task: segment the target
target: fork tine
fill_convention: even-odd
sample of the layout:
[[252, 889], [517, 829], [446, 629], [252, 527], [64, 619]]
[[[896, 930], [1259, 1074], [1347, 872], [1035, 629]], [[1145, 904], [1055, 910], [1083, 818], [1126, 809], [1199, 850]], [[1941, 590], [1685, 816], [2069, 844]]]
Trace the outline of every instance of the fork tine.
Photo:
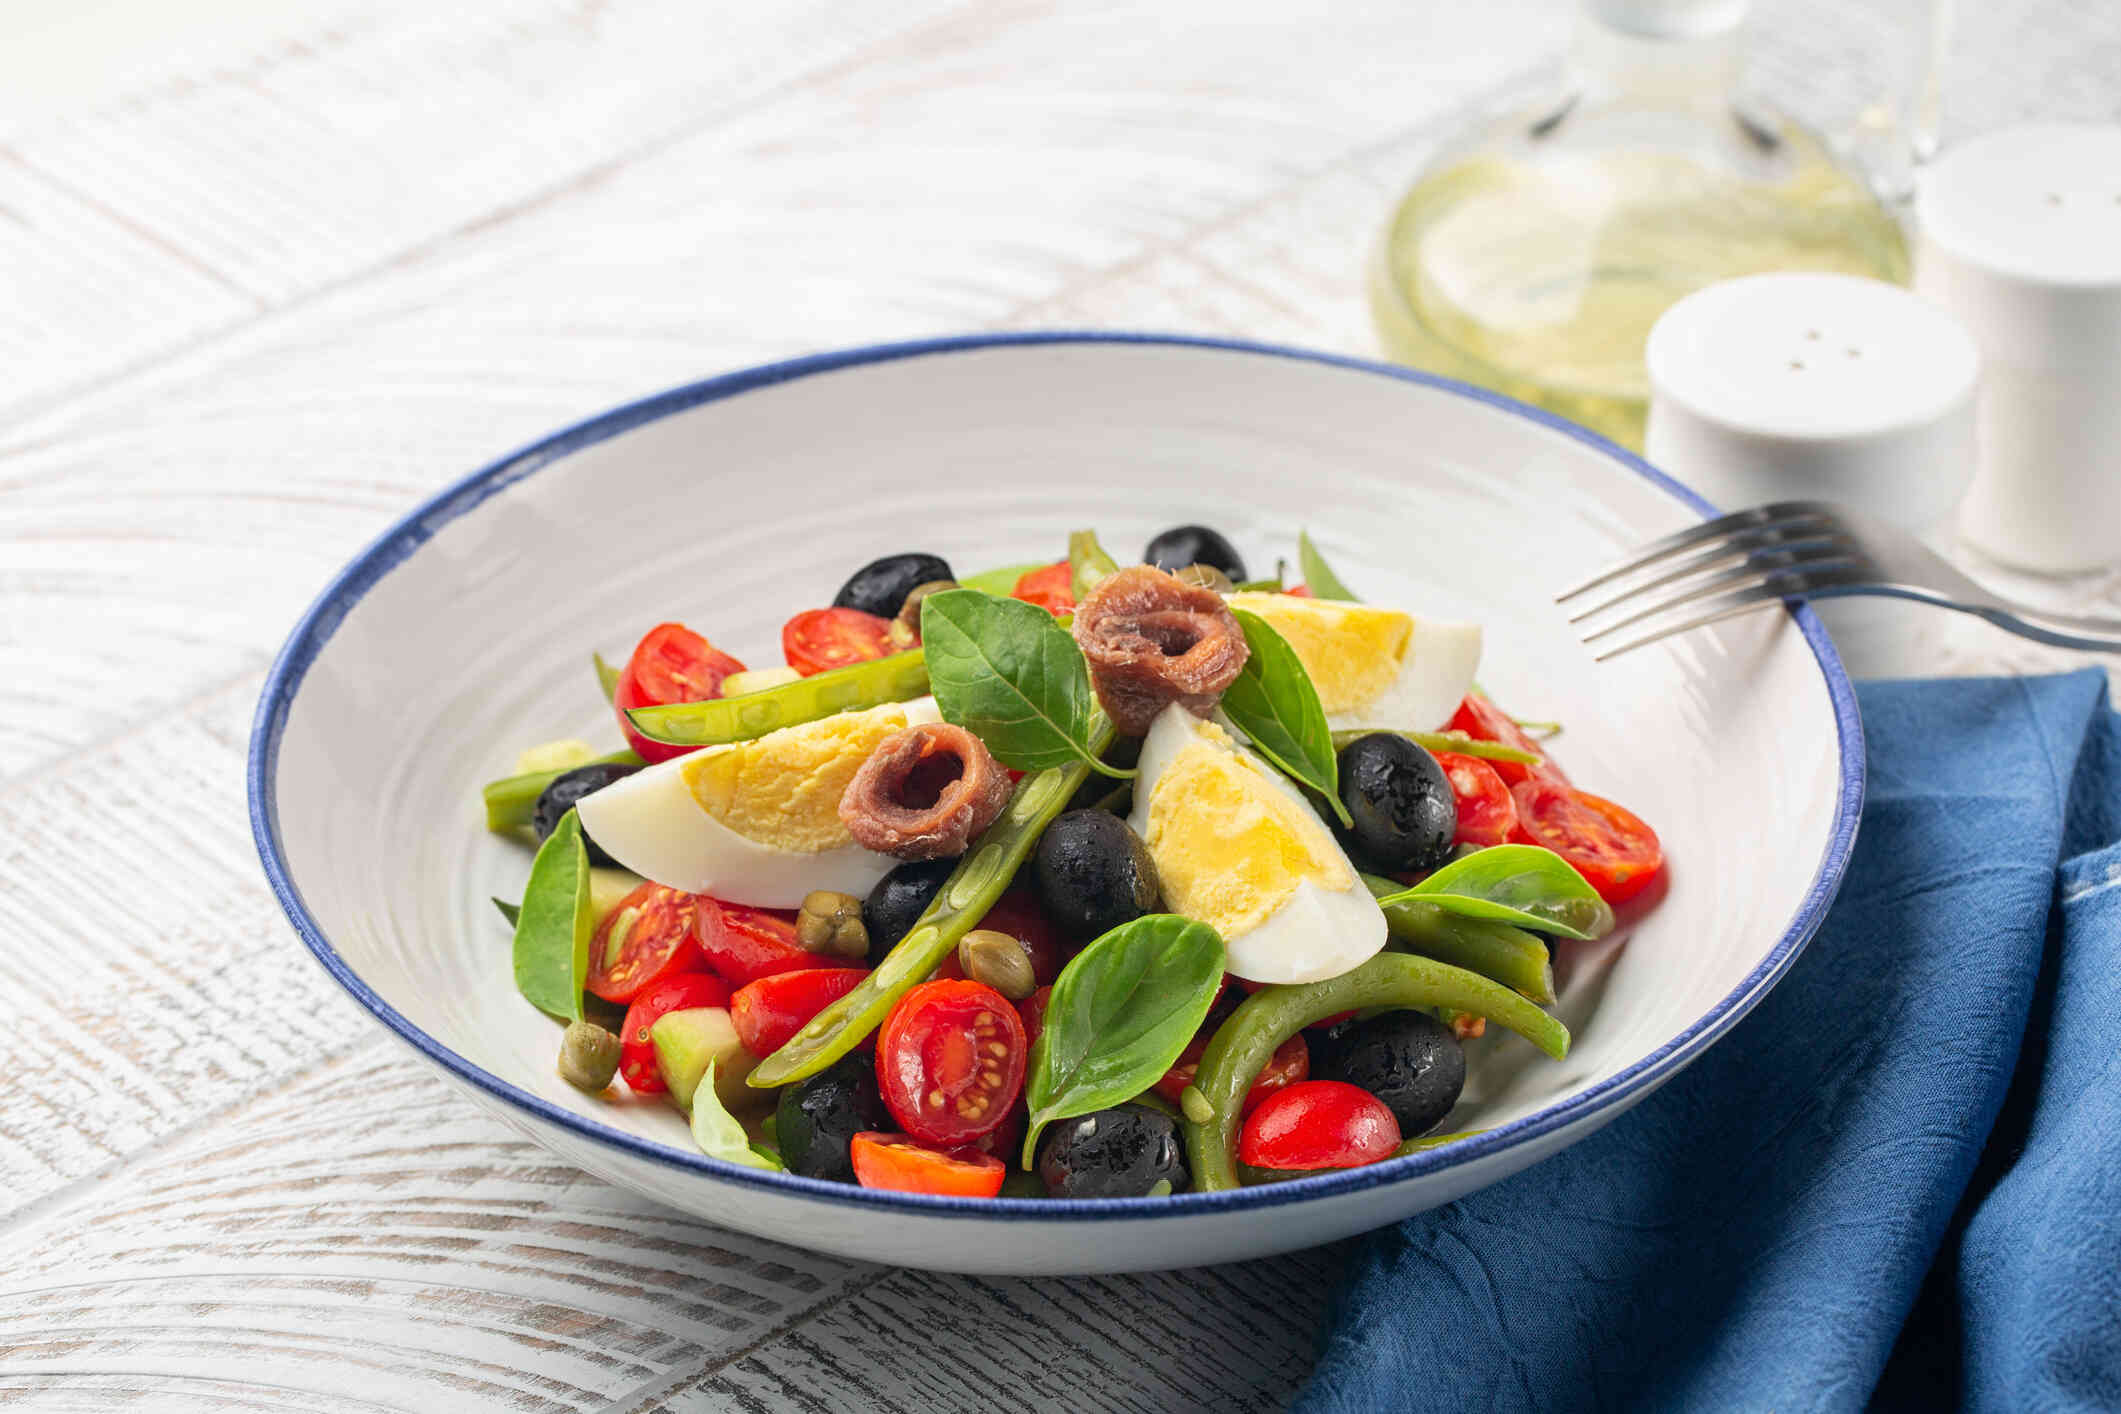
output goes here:
[[1845, 542], [1848, 537], [1830, 529], [1799, 533], [1799, 538], [1784, 540], [1782, 526], [1735, 532], [1728, 540], [1681, 561], [1676, 567], [1647, 580], [1629, 584], [1609, 597], [1570, 616], [1569, 623], [1579, 623], [1608, 611], [1650, 591], [1681, 581], [1731, 562], [1746, 560], [1763, 552], [1794, 555]]
[[[1777, 604], [1787, 599], [1804, 597], [1804, 593], [1764, 584], [1735, 591], [1698, 606], [1703, 611], [1692, 617], [1658, 627], [1646, 634], [1594, 655], [1594, 661], [1605, 662], [1675, 635]], [[1819, 582], [1807, 586], [1806, 592], [1816, 594], [1822, 590], [1861, 582], [1863, 577], [1858, 570], [1835, 572]]]
[[1624, 575], [1646, 568], [1683, 551], [1736, 532], [1779, 526], [1793, 528], [1817, 521], [1833, 524], [1832, 512], [1823, 502], [1781, 502], [1749, 509], [1698, 524], [1646, 544], [1627, 560], [1611, 567], [1556, 596], [1558, 604]]
[[1726, 591], [1742, 591], [1748, 587], [1765, 588], [1778, 585], [1776, 597], [1803, 593], [1814, 576], [1856, 569], [1862, 561], [1837, 546], [1824, 555], [1784, 565], [1767, 566], [1747, 562], [1678, 593], [1666, 597], [1582, 636], [1582, 641], [1589, 644], [1642, 621], [1706, 600]]

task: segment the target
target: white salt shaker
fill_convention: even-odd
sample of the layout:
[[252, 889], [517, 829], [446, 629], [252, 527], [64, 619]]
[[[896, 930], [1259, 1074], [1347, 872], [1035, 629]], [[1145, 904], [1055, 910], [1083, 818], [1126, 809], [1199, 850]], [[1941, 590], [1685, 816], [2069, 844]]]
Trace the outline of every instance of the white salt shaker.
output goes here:
[[[1830, 274], [1774, 273], [1721, 282], [1677, 301], [1653, 326], [1645, 350], [1651, 393], [1646, 458], [1727, 511], [1777, 501], [1812, 499], [1847, 504], [1922, 535], [1947, 522], [1975, 471], [1975, 395], [1980, 364], [1974, 340], [1950, 315], [1907, 290], [1880, 281]], [[1851, 671], [1861, 676], [1915, 674], [1932, 667], [1924, 638], [1938, 611], [1902, 601], [1846, 598], [1816, 604]]]
[[1999, 130], [1952, 149], [1922, 174], [1918, 183], [1916, 289], [1953, 313], [1974, 335], [1983, 353], [1979, 468], [1961, 514], [1960, 531], [1971, 544], [2006, 564], [2051, 573], [2083, 571], [2121, 562], [2121, 127], [2047, 124]]

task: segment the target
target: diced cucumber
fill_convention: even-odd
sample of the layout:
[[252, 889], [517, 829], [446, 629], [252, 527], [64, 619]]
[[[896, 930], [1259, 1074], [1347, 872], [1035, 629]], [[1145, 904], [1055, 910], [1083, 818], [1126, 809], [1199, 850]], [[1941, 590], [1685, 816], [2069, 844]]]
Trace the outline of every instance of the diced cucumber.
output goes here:
[[519, 753], [513, 775], [567, 771], [589, 763], [600, 754], [593, 745], [578, 739], [559, 739], [530, 747]]
[[718, 1006], [668, 1012], [653, 1023], [649, 1033], [660, 1073], [674, 1102], [689, 1112], [696, 1089], [712, 1061], [716, 1069], [716, 1094], [730, 1110], [755, 1109], [769, 1093], [748, 1087], [744, 1082], [758, 1061], [743, 1048], [727, 1010]]

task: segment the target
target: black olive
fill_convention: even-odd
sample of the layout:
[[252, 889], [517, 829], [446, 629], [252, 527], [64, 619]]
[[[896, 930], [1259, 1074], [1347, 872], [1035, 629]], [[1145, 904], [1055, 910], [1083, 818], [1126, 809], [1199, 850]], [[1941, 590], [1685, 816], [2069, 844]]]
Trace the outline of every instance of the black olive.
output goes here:
[[1228, 540], [1215, 530], [1199, 525], [1183, 525], [1163, 531], [1148, 543], [1143, 556], [1143, 562], [1167, 571], [1176, 571], [1194, 564], [1209, 565], [1221, 571], [1233, 581], [1241, 583], [1248, 578], [1242, 558]]
[[1466, 1076], [1464, 1054], [1451, 1028], [1422, 1011], [1401, 1010], [1308, 1035], [1311, 1079], [1341, 1080], [1367, 1090], [1392, 1109], [1404, 1137], [1413, 1138], [1433, 1128], [1456, 1104]]
[[860, 1046], [827, 1069], [802, 1082], [783, 1088], [779, 1095], [775, 1128], [781, 1156], [789, 1171], [809, 1177], [848, 1182], [856, 1181], [850, 1155], [851, 1140], [857, 1132], [890, 1130], [894, 1127], [881, 1097], [875, 1073], [873, 1050]]
[[1336, 825], [1336, 832], [1357, 864], [1382, 874], [1437, 867], [1449, 857], [1458, 823], [1455, 795], [1441, 766], [1426, 750], [1401, 736], [1376, 732], [1351, 741], [1338, 754], [1339, 796], [1353, 821], [1352, 829]]
[[1037, 1172], [1053, 1198], [1103, 1198], [1145, 1196], [1160, 1182], [1168, 1182], [1170, 1191], [1181, 1191], [1189, 1184], [1175, 1121], [1159, 1110], [1131, 1103], [1052, 1123], [1041, 1136], [1037, 1152]]
[[1105, 810], [1083, 809], [1063, 813], [1046, 829], [1037, 848], [1034, 869], [1046, 912], [1078, 939], [1089, 940], [1156, 909], [1160, 886], [1147, 847], [1125, 821]]
[[[541, 793], [534, 806], [533, 825], [540, 843], [549, 836], [569, 810], [582, 798], [635, 772], [639, 767], [613, 763], [594, 763], [561, 773]], [[588, 860], [592, 866], [607, 867], [617, 863], [584, 830], [583, 838]]]
[[874, 886], [862, 904], [862, 920], [869, 939], [868, 965], [878, 967], [895, 944], [904, 937], [942, 888], [959, 861], [951, 858], [899, 864]]
[[879, 558], [857, 570], [839, 590], [833, 601], [834, 607], [849, 607], [888, 619], [896, 617], [909, 593], [919, 585], [933, 581], [955, 579], [954, 574], [947, 562], [938, 556], [922, 553], [908, 553]]

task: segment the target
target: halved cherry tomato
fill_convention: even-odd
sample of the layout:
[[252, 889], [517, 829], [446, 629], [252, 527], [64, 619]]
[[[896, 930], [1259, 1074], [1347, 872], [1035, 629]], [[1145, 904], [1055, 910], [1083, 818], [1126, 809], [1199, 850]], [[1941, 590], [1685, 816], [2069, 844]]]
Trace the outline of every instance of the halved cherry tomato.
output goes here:
[[1070, 567], [1065, 560], [1053, 565], [1029, 572], [1018, 579], [1011, 597], [1042, 607], [1055, 614], [1070, 612], [1075, 608]]
[[805, 676], [856, 663], [886, 657], [894, 651], [889, 636], [890, 620], [849, 607], [834, 607], [800, 612], [784, 624], [780, 638], [787, 663]]
[[[1248, 1091], [1241, 1107], [1241, 1115], [1248, 1115], [1269, 1096], [1308, 1077], [1308, 1045], [1299, 1033], [1276, 1049]], [[1174, 1104], [1179, 1103], [1183, 1091], [1194, 1082], [1201, 1057], [1214, 1028], [1204, 1026], [1161, 1079], [1156, 1082], [1154, 1089]]]
[[730, 674], [744, 670], [744, 665], [678, 622], [659, 624], [640, 640], [614, 687], [613, 704], [627, 744], [646, 761], [654, 764], [699, 748], [652, 741], [639, 733], [626, 715], [630, 709], [712, 699], [720, 695], [722, 681]]
[[1447, 752], [1439, 752], [1434, 755], [1451, 784], [1457, 804], [1457, 823], [1453, 843], [1486, 847], [1508, 843], [1519, 822], [1512, 793], [1489, 761]]
[[1027, 1048], [1036, 1041], [1043, 1029], [1045, 1016], [1050, 1004], [1052, 989], [1051, 985], [1042, 985], [1028, 997], [1014, 1004], [1025, 1030]]
[[1011, 1164], [1018, 1160], [1028, 1122], [1028, 1108], [1021, 1098], [1009, 1110], [1002, 1124], [995, 1130], [975, 1141], [969, 1146], [981, 1152], [994, 1155]]
[[797, 943], [794, 912], [769, 910], [719, 901], [700, 894], [693, 928], [708, 965], [732, 986], [741, 987], [766, 976], [817, 967], [818, 958]]
[[1512, 785], [1536, 775], [1567, 785], [1567, 775], [1513, 720], [1490, 700], [1476, 693], [1464, 698], [1448, 724], [1449, 729], [1463, 731], [1476, 739], [1499, 743], [1544, 758], [1538, 766], [1493, 760], [1489, 764], [1502, 780]]
[[1007, 1171], [1002, 1160], [968, 1147], [941, 1151], [923, 1145], [903, 1134], [861, 1132], [854, 1135], [849, 1150], [857, 1181], [863, 1187], [904, 1192], [954, 1196], [993, 1197], [999, 1193]]
[[1238, 1160], [1250, 1166], [1287, 1171], [1356, 1167], [1389, 1157], [1402, 1139], [1394, 1113], [1377, 1097], [1354, 1085], [1336, 1081], [1303, 1081], [1269, 1096], [1244, 1122], [1238, 1142]]
[[762, 1058], [773, 1054], [824, 1008], [848, 993], [867, 975], [867, 968], [815, 968], [777, 973], [746, 984], [735, 992], [729, 1005], [732, 1019], [740, 1041], [752, 1055]]
[[[1015, 938], [1023, 948], [1031, 964], [1035, 980], [1043, 986], [1057, 979], [1062, 963], [1062, 937], [1057, 927], [1046, 914], [1035, 893], [1027, 888], [1013, 888], [1003, 895], [987, 912], [979, 924], [980, 929], [1002, 932]], [[964, 974], [956, 952], [952, 952], [936, 970], [935, 977], [960, 980]]]
[[883, 1023], [877, 1042], [877, 1069], [880, 1091], [889, 1111], [915, 1140], [942, 1147], [965, 1145], [1001, 1127], [1022, 1089], [1028, 1049], [1022, 1021], [1013, 1006], [990, 986], [967, 980], [933, 980], [915, 987], [902, 998]]
[[591, 943], [587, 989], [611, 1002], [628, 1003], [642, 990], [668, 976], [707, 970], [708, 963], [693, 933], [697, 904], [693, 895], [648, 881], [631, 892], [600, 924]]
[[1519, 813], [1519, 838], [1552, 850], [1575, 868], [1607, 902], [1616, 904], [1634, 896], [1649, 884], [1663, 865], [1662, 845], [1652, 828], [1621, 806], [1555, 781], [1534, 778], [1511, 788]]
[[1283, 592], [1292, 597], [1311, 598], [1315, 597], [1306, 584], [1300, 583], [1289, 588]]
[[636, 1093], [658, 1093], [667, 1089], [659, 1073], [649, 1032], [654, 1023], [667, 1012], [728, 1005], [730, 992], [724, 981], [707, 972], [695, 972], [668, 977], [643, 990], [630, 1006], [621, 1025], [621, 1075]]

